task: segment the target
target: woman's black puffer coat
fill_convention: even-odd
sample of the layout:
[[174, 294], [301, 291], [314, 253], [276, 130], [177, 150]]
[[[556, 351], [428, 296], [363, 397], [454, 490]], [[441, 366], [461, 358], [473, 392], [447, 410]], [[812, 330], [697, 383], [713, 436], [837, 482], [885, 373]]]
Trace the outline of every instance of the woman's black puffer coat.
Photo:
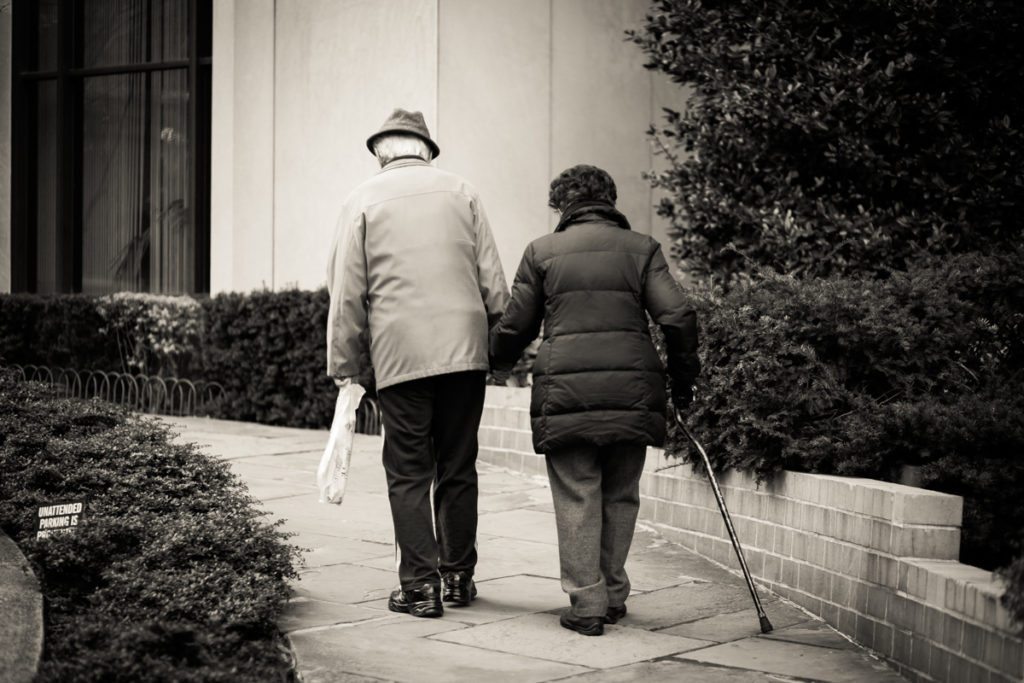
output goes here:
[[543, 321], [544, 336], [534, 365], [531, 415], [534, 449], [543, 454], [575, 446], [626, 442], [662, 445], [666, 434], [666, 395], [664, 369], [650, 337], [646, 310], [665, 333], [668, 353], [668, 370], [675, 386], [689, 388], [698, 374], [696, 316], [670, 273], [659, 244], [653, 238], [631, 231], [626, 218], [609, 204], [594, 202], [568, 207], [554, 233], [529, 243], [515, 278], [510, 304], [489, 337], [492, 366], [509, 368], [538, 333]]

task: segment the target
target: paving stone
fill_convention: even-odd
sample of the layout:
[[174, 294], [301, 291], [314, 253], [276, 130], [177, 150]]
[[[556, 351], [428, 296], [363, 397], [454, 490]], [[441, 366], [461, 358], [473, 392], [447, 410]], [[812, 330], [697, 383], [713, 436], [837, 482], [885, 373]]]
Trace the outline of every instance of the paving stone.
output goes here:
[[[749, 613], [749, 618], [756, 623], [756, 614], [748, 591], [745, 585], [709, 583], [693, 583], [654, 591], [632, 597], [627, 604], [629, 611], [626, 617], [630, 626], [647, 629], [656, 630], [709, 617], [743, 610]], [[761, 593], [762, 603], [767, 604], [777, 599], [773, 594]]]
[[[726, 642], [759, 635], [760, 631], [759, 621], [755, 611], [751, 608], [729, 613], [716, 615], [657, 631], [661, 633], [703, 639], [718, 642]], [[765, 610], [773, 626], [777, 631], [793, 625], [807, 622], [813, 618], [792, 604], [780, 600], [764, 604]], [[624, 620], [625, 625], [630, 622]]]
[[841, 650], [760, 638], [749, 638], [677, 656], [683, 659], [748, 669], [835, 683], [896, 683], [904, 680], [880, 661], [858, 651]]
[[478, 541], [478, 564], [475, 571], [477, 579], [482, 580], [519, 574], [529, 574], [546, 577], [559, 578], [560, 574], [557, 546], [545, 543], [492, 536], [479, 536]]
[[251, 496], [265, 502], [296, 496], [301, 496], [306, 499], [311, 495], [316, 495], [315, 487], [252, 477], [245, 477], [245, 484]]
[[387, 558], [390, 562], [378, 568], [385, 569], [394, 569], [394, 544], [388, 543], [363, 541], [334, 535], [301, 532], [289, 539], [289, 543], [303, 548], [303, 556], [306, 567], [313, 568], [344, 563], [353, 563], [370, 558]]
[[[568, 597], [561, 589], [560, 582], [555, 579], [520, 575], [485, 581], [478, 581], [478, 596], [469, 607], [457, 607], [445, 606], [444, 619], [457, 621], [466, 624], [483, 624], [532, 613], [546, 612], [568, 606]], [[387, 599], [382, 599], [360, 605], [380, 611], [387, 611]]]
[[538, 490], [549, 500], [551, 495], [545, 478], [536, 478], [517, 473], [482, 462], [477, 462], [478, 477], [478, 484], [481, 496], [486, 495], [525, 490]]
[[519, 509], [533, 510], [544, 513], [544, 498], [550, 496], [545, 489], [532, 488], [500, 493], [487, 493], [481, 490], [478, 503], [478, 510], [480, 514], [494, 513]]
[[231, 470], [247, 481], [257, 479], [280, 482], [299, 486], [311, 490], [316, 490], [315, 470], [309, 472], [292, 467], [274, 464], [272, 455], [269, 462], [254, 462], [250, 459], [230, 461]]
[[671, 636], [618, 626], [607, 626], [602, 637], [587, 637], [560, 627], [558, 614], [529, 614], [527, 615], [440, 634], [430, 639], [473, 646], [479, 648], [570, 663], [593, 668], [610, 668], [705, 647], [712, 644], [707, 641]]
[[770, 616], [776, 629], [770, 633], [757, 635], [760, 637], [835, 649], [842, 649], [854, 651], [859, 651], [858, 646], [853, 643], [823, 622], [817, 621], [811, 621], [783, 628], [781, 624], [775, 624], [774, 617]]
[[307, 495], [264, 501], [264, 507], [272, 516], [285, 520], [284, 530], [311, 532], [382, 543], [393, 544], [394, 537], [389, 505], [385, 494], [381, 493], [349, 490], [342, 505], [319, 503], [317, 493], [312, 491]]
[[299, 443], [285, 439], [270, 439], [258, 436], [241, 435], [222, 437], [207, 437], [190, 435], [180, 440], [198, 444], [206, 453], [221, 459], [230, 460], [277, 454], [287, 454], [299, 452], [313, 452], [315, 448], [323, 449], [323, 444], [317, 445], [308, 441]]
[[290, 600], [281, 618], [278, 622], [278, 626], [286, 633], [317, 627], [364, 621], [370, 619], [378, 619], [382, 616], [379, 611], [370, 609], [360, 606], [330, 602], [310, 598], [306, 596], [297, 596]]
[[399, 620], [349, 627], [340, 627], [294, 634], [291, 638], [306, 683], [334, 683], [352, 680], [342, 677], [356, 675], [378, 680], [440, 683], [474, 681], [498, 681], [514, 683], [531, 683], [561, 678], [585, 671], [582, 667], [541, 659], [465, 646], [424, 637], [464, 627], [460, 624], [442, 619], [418, 619], [402, 615]]
[[[479, 581], [524, 574], [558, 579], [560, 575], [557, 547], [549, 544], [486, 535], [478, 536], [478, 564], [475, 570], [475, 578]], [[395, 559], [391, 544], [386, 555], [363, 559], [354, 560], [354, 563], [383, 570], [395, 571]]]
[[520, 510], [516, 510], [480, 515], [478, 525], [478, 534], [486, 534], [557, 545], [557, 533], [553, 514], [532, 510]]
[[711, 565], [708, 561], [674, 544], [663, 543], [652, 547], [642, 548], [635, 542], [627, 559], [626, 570], [633, 588], [642, 591], [650, 591], [686, 583], [703, 582], [712, 582], [724, 584], [738, 584], [740, 580], [727, 571]]
[[301, 572], [299, 581], [293, 584], [294, 596], [321, 600], [338, 603], [355, 603], [376, 600], [389, 595], [391, 591], [398, 587], [398, 577], [395, 571], [387, 571], [349, 564], [322, 567]]
[[691, 681], [695, 683], [779, 683], [782, 679], [777, 676], [761, 672], [721, 667], [669, 658], [652, 661], [647, 661], [616, 668], [584, 673], [561, 680], [559, 683], [634, 683], [638, 681]]
[[359, 674], [344, 672], [324, 670], [309, 671], [305, 669], [303, 671], [303, 681], [306, 683], [378, 683], [380, 682], [391, 683], [385, 679]]

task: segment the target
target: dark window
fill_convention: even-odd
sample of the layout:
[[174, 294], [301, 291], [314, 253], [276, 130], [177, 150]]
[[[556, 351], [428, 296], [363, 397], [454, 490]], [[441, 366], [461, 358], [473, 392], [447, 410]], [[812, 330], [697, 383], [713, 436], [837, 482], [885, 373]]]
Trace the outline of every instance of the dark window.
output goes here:
[[40, 293], [138, 291], [166, 293], [209, 292], [209, 163], [212, 7], [210, 0], [17, 0], [14, 9], [14, 51], [12, 239], [13, 290]]

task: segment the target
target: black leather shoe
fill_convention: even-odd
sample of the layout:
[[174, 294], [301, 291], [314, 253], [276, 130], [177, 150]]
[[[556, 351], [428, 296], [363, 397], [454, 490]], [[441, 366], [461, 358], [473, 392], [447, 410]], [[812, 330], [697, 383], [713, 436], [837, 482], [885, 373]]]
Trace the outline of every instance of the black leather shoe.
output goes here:
[[415, 617], [434, 618], [441, 617], [444, 613], [439, 593], [439, 587], [433, 584], [424, 584], [414, 589], [406, 590], [397, 590], [392, 592], [388, 601], [388, 610], [395, 612], [407, 613]]
[[620, 606], [609, 606], [606, 614], [603, 621], [607, 624], [615, 624], [628, 613], [627, 612], [626, 605]]
[[473, 580], [472, 575], [465, 571], [459, 572], [451, 572], [447, 573], [442, 576], [443, 586], [443, 601], [454, 603], [454, 606], [468, 606], [477, 595], [477, 589]]
[[560, 618], [560, 623], [562, 627], [576, 632], [586, 636], [601, 636], [604, 632], [604, 617], [582, 617], [576, 616], [571, 613], [571, 609], [567, 609], [562, 614]]

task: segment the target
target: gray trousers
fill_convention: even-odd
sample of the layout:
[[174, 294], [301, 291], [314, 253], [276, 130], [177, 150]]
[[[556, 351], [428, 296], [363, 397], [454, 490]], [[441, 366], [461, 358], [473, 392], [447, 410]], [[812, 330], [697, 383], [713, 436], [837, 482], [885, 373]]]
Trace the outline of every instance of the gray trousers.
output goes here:
[[604, 447], [582, 446], [550, 453], [545, 457], [551, 487], [557, 527], [562, 589], [569, 594], [573, 613], [581, 617], [605, 616], [609, 606], [622, 606], [630, 593], [630, 583], [624, 566], [632, 540], [639, 507], [639, 483], [645, 460], [646, 446], [633, 444], [616, 444]]

